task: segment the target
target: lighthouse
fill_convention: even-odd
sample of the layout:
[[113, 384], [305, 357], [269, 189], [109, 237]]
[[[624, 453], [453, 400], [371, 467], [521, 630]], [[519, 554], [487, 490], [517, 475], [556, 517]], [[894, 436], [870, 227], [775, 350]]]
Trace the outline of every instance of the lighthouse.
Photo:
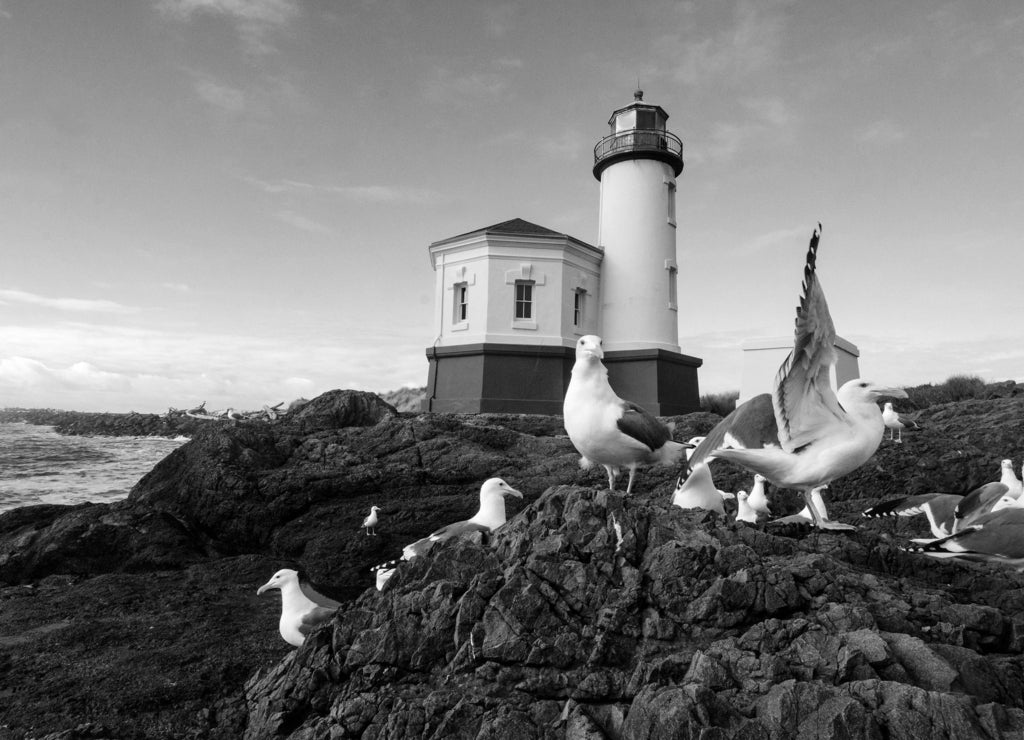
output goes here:
[[676, 179], [683, 170], [682, 141], [666, 129], [667, 113], [659, 106], [643, 102], [643, 91], [636, 90], [632, 104], [614, 111], [609, 121], [611, 132], [596, 144], [593, 173], [600, 183], [598, 246], [604, 250], [602, 269], [602, 334], [606, 351], [656, 348], [679, 353], [676, 242]]
[[435, 277], [435, 337], [426, 351], [429, 368], [423, 411], [560, 414], [575, 357], [575, 345], [581, 336], [598, 333], [603, 337], [609, 381], [617, 393], [657, 415], [683, 414], [699, 409], [697, 370], [703, 361], [679, 352], [675, 201], [677, 177], [683, 171], [682, 142], [665, 128], [668, 115], [660, 106], [644, 103], [642, 91], [635, 92], [633, 103], [614, 111], [609, 121], [611, 130], [594, 148], [593, 174], [600, 182], [598, 246], [518, 218], [440, 240], [428, 246]]

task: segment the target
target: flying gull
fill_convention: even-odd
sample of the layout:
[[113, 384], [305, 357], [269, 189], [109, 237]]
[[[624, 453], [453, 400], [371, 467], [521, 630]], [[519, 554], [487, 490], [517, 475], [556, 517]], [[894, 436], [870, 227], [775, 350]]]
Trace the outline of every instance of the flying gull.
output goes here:
[[935, 558], [954, 558], [992, 562], [1011, 566], [1019, 570], [1024, 569], [1024, 508], [1013, 507], [983, 515], [961, 531], [921, 545], [905, 548], [906, 551], [922, 553]]
[[776, 487], [801, 490], [814, 525], [825, 529], [853, 529], [848, 525], [827, 520], [812, 502], [811, 492], [858, 468], [874, 454], [885, 430], [877, 400], [884, 396], [907, 398], [902, 389], [881, 386], [862, 379], [847, 381], [836, 394], [830, 386], [830, 372], [836, 361], [835, 329], [816, 270], [816, 260], [821, 224], [811, 238], [804, 269], [803, 293], [796, 314], [793, 349], [778, 371], [770, 394], [756, 396], [736, 408], [712, 430], [690, 458], [691, 469], [710, 455], [736, 463], [763, 476]]
[[615, 481], [622, 466], [630, 469], [626, 492], [631, 493], [637, 467], [642, 463], [676, 464], [682, 459], [683, 450], [691, 445], [673, 441], [670, 428], [637, 404], [619, 398], [609, 384], [607, 370], [602, 361], [604, 356], [601, 337], [586, 334], [577, 341], [575, 362], [563, 405], [564, 426], [572, 443], [582, 456], [581, 466], [588, 467], [594, 463], [602, 465], [607, 471], [610, 489], [615, 491]]
[[290, 569], [281, 569], [257, 590], [257, 596], [271, 589], [280, 589], [282, 596], [282, 606], [279, 627], [280, 634], [286, 642], [297, 647], [302, 645], [307, 635], [316, 627], [328, 621], [341, 604], [318, 593], [307, 584], [297, 571]]
[[363, 520], [362, 527], [367, 529], [367, 535], [376, 535], [375, 528], [378, 523], [378, 513], [381, 509], [377, 505], [371, 506], [369, 515]]
[[[478, 512], [470, 519], [446, 525], [425, 537], [405, 546], [400, 560], [410, 560], [427, 552], [435, 543], [473, 532], [491, 533], [506, 523], [505, 497], [510, 495], [522, 499], [522, 493], [510, 486], [500, 478], [490, 478], [482, 484], [479, 495], [480, 502]], [[376, 574], [376, 586], [380, 590], [393, 573], [398, 561], [391, 561], [371, 568]]]
[[[895, 411], [891, 402], [885, 402], [882, 414], [882, 418], [886, 428], [889, 430], [889, 440], [898, 443], [902, 443], [902, 431], [907, 428], [915, 429], [920, 428], [914, 417]], [[894, 441], [893, 436], [894, 431], [898, 433], [897, 437]]]

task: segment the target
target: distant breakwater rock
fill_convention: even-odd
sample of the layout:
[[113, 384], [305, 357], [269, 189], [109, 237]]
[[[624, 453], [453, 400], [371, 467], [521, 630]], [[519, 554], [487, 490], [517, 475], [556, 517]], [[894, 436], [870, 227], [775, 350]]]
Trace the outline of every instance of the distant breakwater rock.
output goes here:
[[[1019, 458], [1024, 432], [1024, 398], [972, 401], [930, 407], [901, 446], [885, 441], [873, 460], [829, 489], [830, 514], [862, 527], [850, 536], [740, 525], [668, 506], [677, 470], [661, 467], [642, 469], [633, 495], [607, 492], [603, 469], [582, 470], [557, 416], [402, 414], [374, 394], [333, 390], [276, 420], [204, 425], [115, 504], [25, 507], [0, 516], [0, 681], [14, 692], [0, 707], [0, 723], [35, 738], [106, 716], [113, 736], [189, 737], [674, 737], [703, 726], [714, 737], [787, 737], [798, 730], [824, 737], [946, 737], [936, 723], [994, 738], [1023, 727], [1022, 577], [992, 566], [936, 562], [899, 552], [896, 546], [924, 531], [923, 518], [866, 522], [858, 512], [890, 496], [933, 490], [964, 491], [996, 478], [1002, 457]], [[374, 592], [369, 566], [396, 557], [403, 545], [444, 524], [472, 515], [480, 482], [496, 474], [525, 493], [525, 501], [509, 501], [509, 523], [489, 542], [457, 541], [402, 567], [384, 593]], [[277, 636], [278, 599], [254, 596], [256, 587], [281, 566], [303, 566], [327, 593], [346, 602], [335, 621], [295, 653]], [[674, 418], [676, 440], [707, 432], [720, 417], [701, 412]], [[716, 483], [726, 491], [750, 487], [749, 473], [716, 463]], [[359, 525], [372, 504], [383, 507], [377, 538], [364, 535]], [[771, 498], [776, 515], [799, 509], [799, 496], [784, 492]], [[151, 658], [123, 667], [125, 640]]]
[[0, 414], [0, 423], [24, 422], [30, 424], [52, 426], [59, 434], [87, 436], [157, 436], [171, 438], [182, 436], [190, 437], [208, 421], [188, 417], [183, 413], [171, 414], [84, 412], [43, 409], [1, 409]]

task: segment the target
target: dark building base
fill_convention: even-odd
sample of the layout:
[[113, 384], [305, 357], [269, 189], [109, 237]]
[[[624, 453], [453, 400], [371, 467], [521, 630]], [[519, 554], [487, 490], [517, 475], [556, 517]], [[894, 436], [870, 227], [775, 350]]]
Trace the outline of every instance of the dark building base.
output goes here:
[[[481, 343], [444, 347], [431, 347], [426, 350], [429, 366], [427, 396], [422, 405], [423, 411], [462, 413], [514, 413], [560, 415], [575, 358], [575, 349], [562, 347]], [[611, 386], [620, 397], [634, 402], [656, 415], [665, 416], [689, 413], [699, 409], [698, 369], [702, 363], [702, 359], [658, 349], [607, 352], [604, 359]]]

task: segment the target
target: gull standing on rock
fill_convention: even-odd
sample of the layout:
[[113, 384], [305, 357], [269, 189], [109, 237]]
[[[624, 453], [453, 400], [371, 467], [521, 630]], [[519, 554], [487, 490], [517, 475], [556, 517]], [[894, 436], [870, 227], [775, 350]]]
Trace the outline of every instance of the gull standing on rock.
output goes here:
[[369, 515], [363, 520], [362, 527], [367, 529], [366, 530], [367, 535], [376, 535], [375, 528], [378, 523], [378, 512], [382, 509], [375, 505], [371, 507]]
[[683, 450], [693, 445], [672, 441], [672, 429], [637, 404], [619, 398], [609, 384], [607, 370], [602, 361], [604, 356], [601, 337], [586, 334], [577, 341], [575, 362], [563, 405], [564, 426], [572, 443], [582, 456], [581, 466], [586, 467], [596, 463], [602, 465], [607, 471], [610, 489], [615, 491], [615, 481], [622, 466], [630, 469], [626, 492], [631, 493], [637, 467], [642, 463], [677, 464], [682, 458]]
[[313, 629], [329, 620], [340, 606], [340, 603], [318, 593], [307, 584], [297, 571], [290, 569], [281, 569], [257, 590], [257, 596], [271, 589], [280, 589], [282, 596], [282, 606], [279, 624], [279, 631], [283, 639], [290, 644], [297, 647], [302, 645], [306, 637]]
[[876, 452], [884, 433], [884, 423], [876, 400], [883, 397], [907, 398], [903, 389], [879, 386], [862, 379], [846, 381], [836, 394], [831, 388], [830, 375], [837, 358], [834, 347], [836, 332], [815, 268], [821, 225], [812, 235], [805, 262], [803, 289], [795, 320], [794, 347], [777, 373], [771, 394], [757, 395], [735, 409], [712, 430], [690, 459], [691, 469], [709, 456], [731, 461], [762, 475], [775, 486], [801, 490], [814, 525], [825, 529], [854, 529], [849, 525], [830, 521], [814, 504], [811, 492], [860, 467]]
[[[898, 443], [902, 443], [902, 431], [907, 428], [917, 429], [919, 426], [914, 418], [910, 416], [902, 414], [894, 410], [892, 402], [885, 402], [882, 414], [883, 423], [889, 431], [889, 440]], [[893, 436], [894, 429], [898, 433], [898, 437], [894, 441]]]
[[[522, 493], [510, 486], [502, 478], [489, 478], [481, 487], [479, 495], [479, 507], [477, 513], [469, 519], [446, 525], [427, 536], [405, 546], [400, 560], [410, 560], [427, 552], [435, 543], [473, 532], [491, 533], [506, 523], [505, 498], [510, 495], [522, 499]], [[399, 560], [395, 560], [370, 568], [376, 575], [376, 587], [380, 590], [394, 572]]]

